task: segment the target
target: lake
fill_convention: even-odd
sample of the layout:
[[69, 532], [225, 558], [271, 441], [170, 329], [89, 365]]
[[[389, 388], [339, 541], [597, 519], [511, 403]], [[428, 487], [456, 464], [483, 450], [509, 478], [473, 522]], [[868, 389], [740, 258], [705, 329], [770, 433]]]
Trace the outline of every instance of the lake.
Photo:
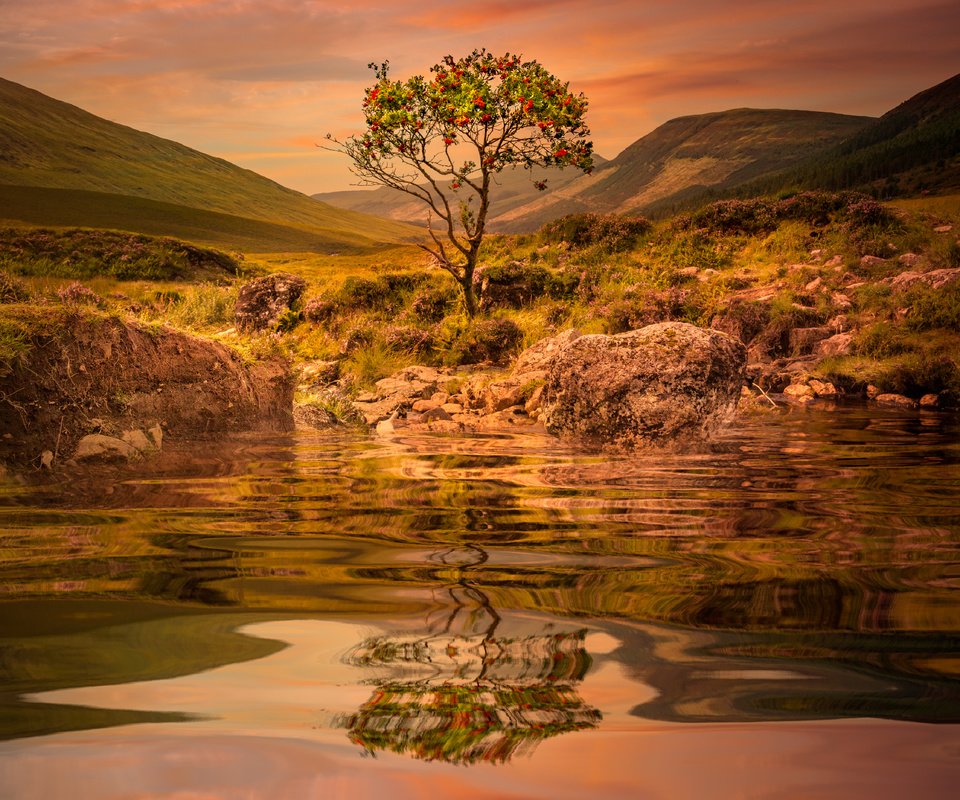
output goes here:
[[298, 434], [171, 447], [161, 457], [121, 471], [107, 466], [34, 486], [0, 478], [0, 795], [4, 798], [298, 798], [364, 797], [915, 798], [954, 797], [960, 777], [960, 418], [853, 406], [822, 410], [793, 408], [741, 418], [707, 453], [606, 455], [579, 450], [544, 435]]

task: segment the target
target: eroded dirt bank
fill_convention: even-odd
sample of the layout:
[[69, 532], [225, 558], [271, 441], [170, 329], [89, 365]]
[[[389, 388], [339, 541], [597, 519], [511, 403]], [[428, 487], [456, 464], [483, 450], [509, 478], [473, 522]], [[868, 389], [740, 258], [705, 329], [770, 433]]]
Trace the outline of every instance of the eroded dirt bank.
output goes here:
[[54, 464], [72, 457], [80, 440], [91, 433], [117, 437], [128, 431], [159, 429], [164, 437], [189, 440], [223, 432], [250, 430], [285, 430], [292, 427], [292, 384], [287, 363], [279, 360], [248, 364], [234, 351], [219, 344], [164, 327], [145, 327], [109, 316], [81, 310], [27, 305], [5, 307], [2, 321], [9, 356], [0, 362], [0, 462], [39, 466], [46, 450]]

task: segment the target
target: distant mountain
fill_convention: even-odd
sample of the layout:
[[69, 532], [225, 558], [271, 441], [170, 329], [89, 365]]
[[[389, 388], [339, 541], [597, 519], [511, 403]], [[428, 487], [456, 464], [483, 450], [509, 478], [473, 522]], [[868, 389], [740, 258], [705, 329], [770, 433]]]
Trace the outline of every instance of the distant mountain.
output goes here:
[[883, 196], [911, 194], [924, 190], [942, 192], [960, 190], [960, 73], [939, 84], [914, 96], [863, 128], [845, 141], [792, 169], [745, 186], [743, 192], [754, 193], [811, 188], [871, 190]]
[[[180, 208], [180, 217], [197, 222], [194, 241], [221, 241], [231, 233], [218, 229], [218, 215], [228, 215], [231, 230], [241, 227], [243, 219], [268, 223], [276, 237], [305, 240], [321, 251], [368, 249], [417, 236], [416, 229], [334, 207], [282, 186], [254, 172], [165, 139], [102, 119], [81, 109], [15, 83], [0, 78], [0, 185], [86, 192], [84, 205], [56, 202], [56, 193], [46, 195], [61, 217], [69, 211], [67, 225], [85, 225], [87, 212], [101, 220], [100, 224], [129, 230], [138, 223], [135, 215], [120, 213], [113, 224], [110, 209], [123, 209], [118, 197], [138, 198]], [[37, 214], [36, 200], [44, 193], [8, 191], [0, 193], [0, 219], [19, 220], [26, 214], [24, 197], [29, 195], [34, 218]], [[180, 227], [173, 222], [165, 233], [180, 235]], [[30, 218], [21, 221], [55, 224], [47, 220]], [[294, 229], [284, 233], [275, 227]]]
[[503, 232], [525, 232], [536, 229], [545, 222], [567, 214], [584, 212], [625, 213], [650, 213], [675, 206], [709, 189], [724, 191], [761, 176], [773, 174], [805, 161], [809, 157], [850, 138], [872, 122], [874, 118], [808, 111], [737, 109], [728, 111], [683, 117], [671, 120], [639, 140], [589, 176], [583, 176], [528, 203], [513, 208], [492, 220], [491, 227]]
[[[363, 189], [313, 194], [313, 198], [340, 208], [371, 214], [389, 219], [418, 224], [427, 224], [427, 206], [419, 200], [389, 187], [374, 189]], [[534, 181], [545, 180], [548, 185], [548, 192], [560, 190], [584, 174], [574, 169], [547, 169], [525, 170], [520, 168], [505, 171], [496, 176], [491, 193], [491, 204], [490, 219], [495, 219], [517, 208], [535, 201], [542, 193], [534, 187]], [[596, 154], [594, 160], [595, 168], [600, 168], [609, 162]], [[464, 189], [464, 198], [470, 195]]]

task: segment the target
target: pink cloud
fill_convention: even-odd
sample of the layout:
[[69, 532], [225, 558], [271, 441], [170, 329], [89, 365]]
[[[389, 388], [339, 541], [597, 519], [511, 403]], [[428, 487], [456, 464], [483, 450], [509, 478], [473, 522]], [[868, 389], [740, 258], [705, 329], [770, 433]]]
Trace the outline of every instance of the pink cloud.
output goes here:
[[[360, 0], [347, 4], [316, 0], [81, 0], [33, 0], [29, 3], [5, 3], [0, 20], [0, 74], [108, 117], [220, 155], [231, 153], [244, 160], [265, 148], [282, 153], [282, 146], [263, 143], [305, 141], [357, 129], [363, 87], [371, 80], [365, 63], [389, 59], [396, 78], [423, 71], [447, 53], [461, 54], [483, 45], [494, 52], [516, 52], [536, 59], [591, 98], [590, 120], [598, 151], [609, 157], [670, 117], [740, 106], [803, 108], [877, 114], [956, 71], [960, 40], [960, 7], [956, 3], [903, 0], [800, 0], [783, 6], [763, 0], [698, 0], [672, 5], [629, 0], [494, 2], [467, 6], [432, 0], [418, 3]], [[352, 181], [344, 164], [338, 178], [329, 162], [314, 156], [295, 176], [284, 170], [282, 178], [307, 191], [338, 188]], [[286, 158], [258, 156], [257, 168], [276, 178]]]

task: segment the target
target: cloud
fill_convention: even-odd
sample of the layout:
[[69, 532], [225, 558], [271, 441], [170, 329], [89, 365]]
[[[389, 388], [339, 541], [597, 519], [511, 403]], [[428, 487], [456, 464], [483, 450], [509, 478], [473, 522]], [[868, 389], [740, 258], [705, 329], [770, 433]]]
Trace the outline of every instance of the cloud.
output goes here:
[[[370, 77], [366, 63], [388, 59], [397, 78], [424, 71], [447, 53], [466, 53], [478, 47], [535, 58], [591, 99], [589, 118], [599, 153], [610, 156], [671, 117], [744, 106], [799, 108], [878, 114], [956, 71], [960, 40], [960, 5], [936, 0], [803, 0], [780, 5], [765, 0], [691, 0], [677, 4], [613, 0], [576, 3], [572, 0], [494, 0], [486, 4], [458, 4], [443, 0], [421, 0], [416, 4], [387, 0], [118, 0], [0, 0], [0, 70], [5, 76], [113, 119], [219, 154], [283, 153], [282, 143], [350, 132], [360, 126], [359, 102]], [[295, 186], [316, 192], [324, 188], [307, 155]], [[287, 158], [279, 155], [256, 162], [273, 178], [280, 174], [267, 163], [286, 164]]]

